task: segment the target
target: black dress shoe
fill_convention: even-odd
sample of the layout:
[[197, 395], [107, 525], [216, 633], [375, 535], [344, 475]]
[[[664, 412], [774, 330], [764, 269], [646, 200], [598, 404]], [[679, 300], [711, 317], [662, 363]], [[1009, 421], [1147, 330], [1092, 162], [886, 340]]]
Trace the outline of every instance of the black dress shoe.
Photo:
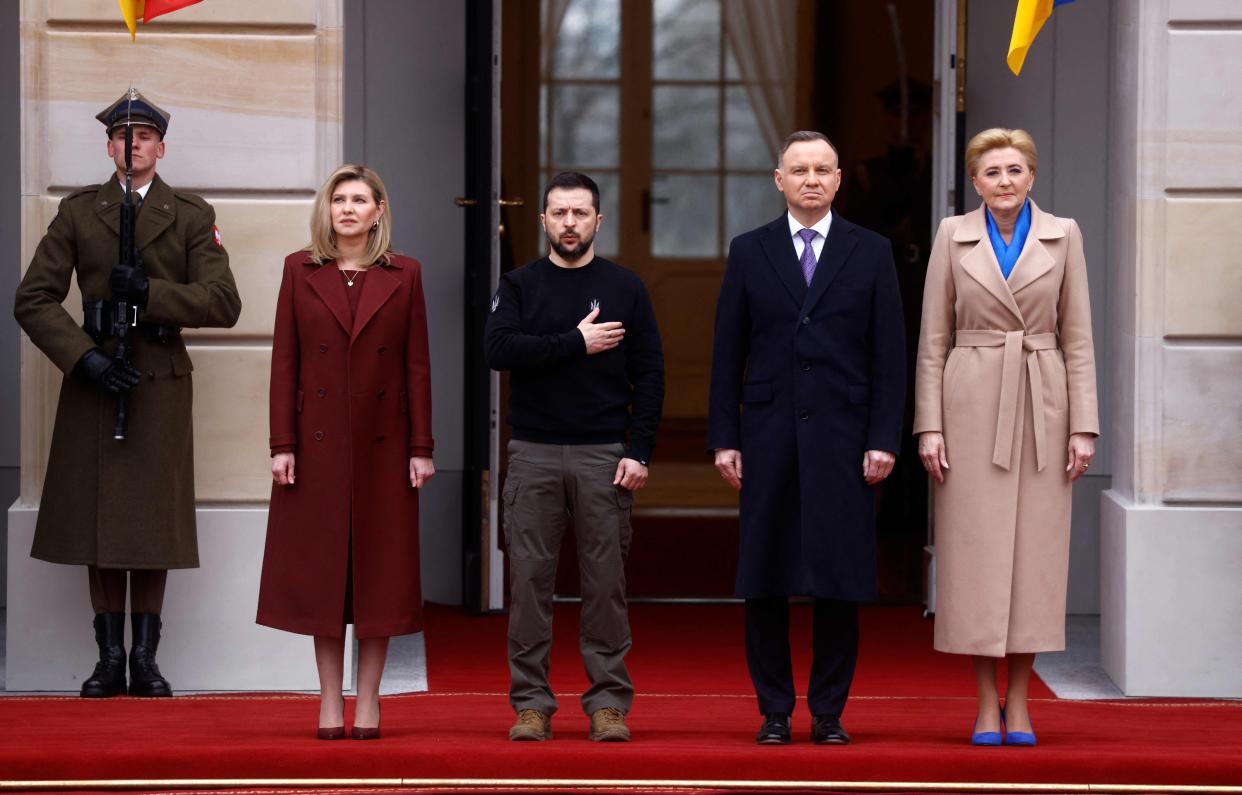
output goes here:
[[838, 744], [842, 745], [851, 743], [851, 738], [841, 725], [838, 718], [827, 716], [815, 716], [812, 722], [811, 741], [816, 744]]
[[95, 615], [94, 622], [95, 636], [99, 651], [99, 659], [90, 677], [83, 681], [81, 689], [81, 698], [104, 698], [126, 694], [126, 654], [123, 646], [124, 634], [124, 613], [101, 613]]
[[758, 744], [782, 745], [791, 743], [791, 723], [789, 714], [776, 713], [766, 715], [754, 741]]
[[131, 613], [132, 646], [129, 658], [130, 678], [129, 695], [139, 697], [172, 697], [172, 691], [168, 682], [162, 676], [156, 663], [156, 655], [160, 638], [161, 621], [159, 614], [145, 613]]

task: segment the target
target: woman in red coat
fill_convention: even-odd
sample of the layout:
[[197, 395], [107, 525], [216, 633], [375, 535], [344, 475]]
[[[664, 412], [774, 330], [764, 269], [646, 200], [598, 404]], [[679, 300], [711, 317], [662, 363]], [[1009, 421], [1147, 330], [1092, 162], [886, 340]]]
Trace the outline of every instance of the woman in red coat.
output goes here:
[[352, 736], [356, 739], [379, 738], [379, 685], [390, 636], [414, 633], [421, 628], [418, 515], [418, 489], [432, 477], [431, 394], [425, 308], [419, 262], [391, 251], [391, 221], [385, 188], [378, 175], [361, 165], [340, 167], [318, 192], [311, 222], [312, 245], [286, 258], [276, 312], [270, 394], [270, 418], [273, 486], [257, 618], [259, 624], [313, 636], [321, 690], [318, 737], [325, 740], [345, 737], [342, 689], [345, 625], [353, 622], [359, 643], [356, 708]]

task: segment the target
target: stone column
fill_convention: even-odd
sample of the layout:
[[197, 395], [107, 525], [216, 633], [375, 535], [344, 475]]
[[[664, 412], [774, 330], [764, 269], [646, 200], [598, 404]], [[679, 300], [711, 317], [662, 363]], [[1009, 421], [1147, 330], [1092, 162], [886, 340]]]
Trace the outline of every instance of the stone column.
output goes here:
[[[313, 194], [341, 158], [342, 0], [211, 0], [141, 26], [136, 43], [130, 40], [115, 3], [92, 0], [23, 0], [21, 4], [23, 269], [55, 213], [60, 198], [79, 185], [99, 183], [111, 174], [103, 129], [93, 116], [132, 84], [173, 116], [159, 173], [171, 186], [200, 194], [213, 204], [245, 308], [235, 329], [186, 330], [194, 367], [195, 470], [202, 568], [170, 575], [161, 666], [177, 689], [318, 688], [308, 640], [253, 624], [270, 485], [267, 443], [267, 392], [274, 307], [284, 255], [306, 244]], [[21, 497], [10, 510], [7, 689], [76, 690], [93, 654], [85, 576], [79, 567], [53, 566], [28, 557], [41, 492], [61, 373], [23, 336]], [[81, 311], [76, 289], [65, 304], [72, 313]]]
[[1242, 447], [1242, 131], [1242, 4], [1217, 0], [1114, 1], [1112, 124], [1109, 183], [1111, 244], [1108, 366], [1112, 372], [1111, 425], [1106, 430], [1113, 453], [1114, 486], [1102, 496], [1101, 577], [1102, 653], [1105, 669], [1126, 694], [1156, 696], [1242, 696]]

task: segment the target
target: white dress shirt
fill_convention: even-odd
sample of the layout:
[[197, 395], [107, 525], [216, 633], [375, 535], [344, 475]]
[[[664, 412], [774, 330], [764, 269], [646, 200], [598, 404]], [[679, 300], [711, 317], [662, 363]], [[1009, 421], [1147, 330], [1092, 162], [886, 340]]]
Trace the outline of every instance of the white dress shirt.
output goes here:
[[[817, 234], [812, 240], [812, 246], [816, 259], [818, 263], [832, 220], [832, 214], [830, 210], [821, 220], [811, 227]], [[791, 214], [787, 212], [790, 231], [798, 259], [801, 260], [804, 244], [802, 237], [799, 232], [805, 228]]]
[[[138, 195], [141, 199], [145, 200], [145, 196], [153, 183], [153, 178], [141, 187], [134, 188], [133, 192]], [[124, 195], [124, 179], [118, 175], [117, 180], [121, 187], [122, 193]]]

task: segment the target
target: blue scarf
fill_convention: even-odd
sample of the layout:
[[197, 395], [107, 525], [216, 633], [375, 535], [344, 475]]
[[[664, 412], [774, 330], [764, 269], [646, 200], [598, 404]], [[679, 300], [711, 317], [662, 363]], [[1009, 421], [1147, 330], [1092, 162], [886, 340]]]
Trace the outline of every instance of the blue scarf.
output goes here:
[[1030, 202], [1028, 198], [1025, 203], [1015, 223], [1011, 240], [1007, 245], [1003, 239], [992, 215], [985, 206], [986, 225], [989, 237], [998, 262], [1004, 278], [1008, 279], [1019, 257], [1024, 246], [1030, 229], [1031, 217]]

